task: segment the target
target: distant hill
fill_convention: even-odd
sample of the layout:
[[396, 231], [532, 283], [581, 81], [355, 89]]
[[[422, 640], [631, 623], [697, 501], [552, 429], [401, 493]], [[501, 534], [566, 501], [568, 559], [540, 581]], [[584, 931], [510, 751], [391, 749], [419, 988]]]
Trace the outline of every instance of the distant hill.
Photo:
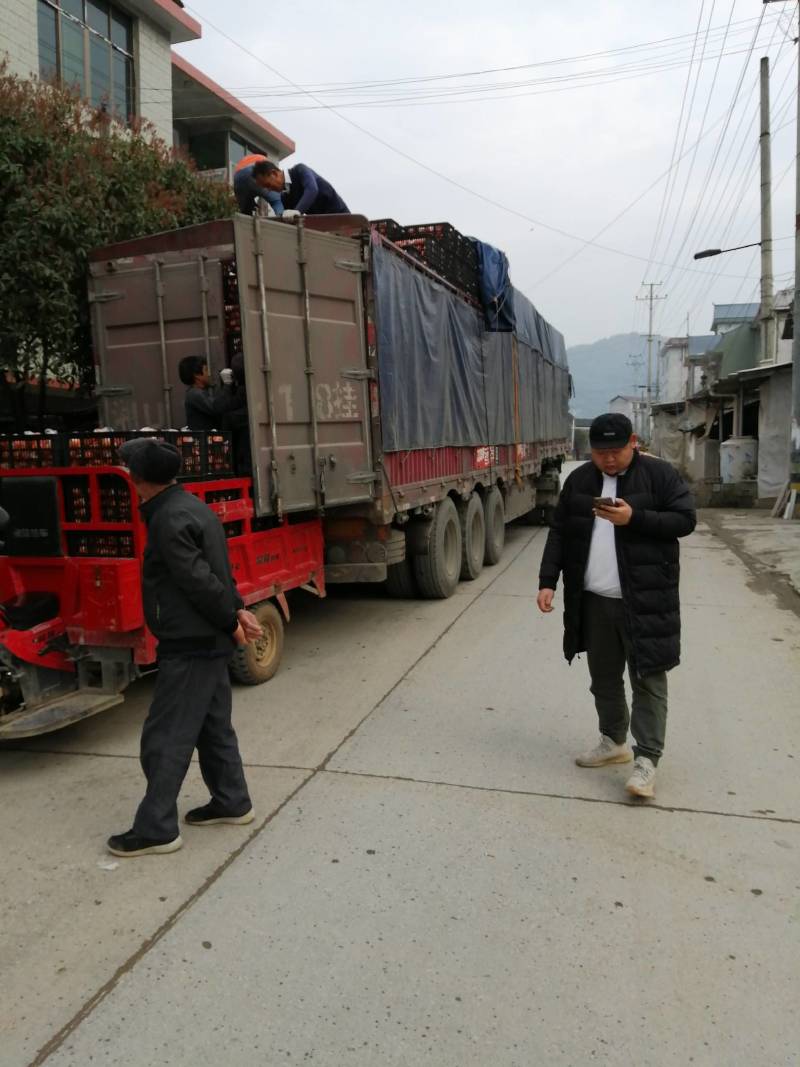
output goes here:
[[[637, 374], [628, 363], [630, 354], [640, 354], [646, 361], [646, 341], [640, 334], [619, 334], [588, 344], [574, 346], [568, 350], [569, 364], [575, 387], [576, 395], [571, 406], [575, 416], [590, 418], [607, 410], [608, 401], [617, 394], [635, 395], [634, 384], [643, 384], [646, 380], [646, 362]], [[653, 344], [654, 357], [660, 342], [657, 338]]]

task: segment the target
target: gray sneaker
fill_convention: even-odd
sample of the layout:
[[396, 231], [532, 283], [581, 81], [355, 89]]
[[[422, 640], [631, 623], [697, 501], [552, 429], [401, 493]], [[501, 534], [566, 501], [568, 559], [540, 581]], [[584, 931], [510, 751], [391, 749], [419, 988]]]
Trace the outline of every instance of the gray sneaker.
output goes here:
[[645, 798], [652, 798], [654, 794], [654, 784], [656, 773], [656, 767], [650, 759], [639, 755], [635, 760], [633, 773], [626, 784], [626, 789], [630, 795]]
[[575, 761], [578, 766], [589, 768], [629, 762], [633, 759], [633, 753], [627, 744], [618, 744], [605, 735], [601, 735], [599, 744], [592, 749], [578, 756]]

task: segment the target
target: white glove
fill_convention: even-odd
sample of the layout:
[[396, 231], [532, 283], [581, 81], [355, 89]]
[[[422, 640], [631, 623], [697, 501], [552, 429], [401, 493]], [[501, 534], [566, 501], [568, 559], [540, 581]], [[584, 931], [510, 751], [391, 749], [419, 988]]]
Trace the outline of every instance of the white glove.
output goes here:
[[299, 211], [292, 209], [285, 209], [280, 217], [286, 220], [294, 219], [300, 217], [301, 213]]
[[227, 368], [220, 371], [220, 380], [223, 386], [230, 386], [233, 382], [233, 372], [231, 368]]

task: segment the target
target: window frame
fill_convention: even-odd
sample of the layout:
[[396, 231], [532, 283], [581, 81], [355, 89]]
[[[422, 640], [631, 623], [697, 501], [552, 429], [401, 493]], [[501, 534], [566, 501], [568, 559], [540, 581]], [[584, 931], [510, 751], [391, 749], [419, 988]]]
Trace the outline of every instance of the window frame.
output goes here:
[[[88, 23], [86, 0], [81, 0], [82, 18], [78, 18], [62, 7], [62, 0], [37, 0], [37, 27], [39, 10], [43, 7], [49, 9], [55, 17], [55, 82], [64, 86], [63, 40], [63, 20], [80, 29], [82, 40], [82, 57], [83, 65], [81, 97], [93, 107], [104, 109], [112, 116], [128, 126], [137, 115], [136, 84], [136, 66], [134, 46], [134, 18], [128, 12], [107, 0], [108, 16], [108, 34], [104, 35]], [[105, 100], [98, 103], [93, 103], [92, 64], [92, 40], [102, 42], [108, 56], [107, 67]], [[124, 57], [126, 76], [125, 88], [127, 109], [125, 113], [119, 110], [116, 103], [114, 54]], [[118, 22], [127, 24], [130, 51], [113, 41], [113, 19], [116, 15]], [[39, 53], [39, 71], [42, 78], [43, 59]]]

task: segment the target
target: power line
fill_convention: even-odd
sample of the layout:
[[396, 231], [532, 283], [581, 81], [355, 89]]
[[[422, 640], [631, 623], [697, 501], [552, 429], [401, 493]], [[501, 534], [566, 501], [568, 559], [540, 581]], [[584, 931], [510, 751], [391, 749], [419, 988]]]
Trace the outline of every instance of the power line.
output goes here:
[[[335, 107], [319, 100], [312, 91], [306, 90], [265, 60], [248, 49], [203, 16], [205, 24], [248, 56], [297, 89], [316, 101], [326, 110], [348, 125], [382, 146], [389, 151], [465, 193], [481, 201], [485, 205], [489, 202], [500, 211], [571, 240], [590, 245], [607, 252], [642, 262], [647, 262], [646, 258], [620, 249], [590, 241], [498, 202], [487, 198], [485, 191], [478, 191], [467, 186], [404, 151], [342, 113]], [[702, 272], [675, 264], [676, 269]], [[198, 15], [192, 8], [186, 8], [193, 14]], [[729, 275], [738, 279], [742, 275]], [[674, 266], [662, 262], [662, 266]], [[763, 21], [763, 12], [759, 24]]]
[[[312, 105], [294, 105], [290, 107], [271, 106], [267, 112], [255, 111], [262, 116], [336, 109], [402, 109], [436, 107], [451, 104], [469, 104], [512, 100], [616, 84], [684, 67], [685, 60], [663, 64], [634, 68], [621, 72], [592, 72], [549, 79], [542, 79], [520, 84], [547, 85], [552, 82], [574, 82], [574, 84], [563, 84], [522, 92], [506, 92], [495, 86], [495, 95], [475, 95], [487, 91], [485, 86], [460, 90], [448, 94], [434, 94], [426, 98], [398, 97], [378, 100], [354, 101], [337, 101], [334, 105], [321, 101]], [[744, 54], [749, 50], [741, 48], [706, 57], [707, 62]], [[176, 116], [177, 120], [217, 118], [228, 112], [223, 111], [199, 115]]]
[[[719, 138], [705, 181], [701, 189], [701, 195], [697, 205], [687, 233], [676, 257], [678, 259], [686, 244], [690, 230], [696, 219], [699, 208], [706, 190], [706, 184], [709, 180], [716, 162], [730, 122], [744, 75], [739, 84]], [[690, 162], [689, 169], [676, 213], [674, 224], [664, 248], [665, 256], [670, 248], [679, 223], [688, 188], [690, 184], [696, 162], [697, 152], [695, 151]], [[719, 61], [714, 72], [701, 122], [701, 132], [704, 128], [719, 73]], [[762, 23], [758, 22], [745, 63], [745, 68], [755, 46]], [[729, 22], [732, 17], [737, 0], [733, 0], [729, 17]]]
[[[317, 83], [302, 87], [295, 86], [284, 78], [283, 83], [270, 86], [239, 86], [227, 87], [227, 91], [239, 93], [254, 90], [267, 93], [272, 89], [279, 90], [282, 95], [305, 95], [310, 91], [320, 94], [344, 89], [416, 84], [519, 71], [559, 65], [652, 49], [662, 49], [678, 41], [690, 40], [693, 34], [682, 34], [610, 49], [508, 66], [412, 77], [395, 77], [387, 79], [365, 79], [349, 82], [329, 82]], [[735, 34], [745, 34], [756, 18], [752, 17], [734, 22]], [[172, 85], [146, 88], [150, 91], [172, 93]], [[716, 37], [722, 33], [723, 26], [712, 29], [712, 34]], [[778, 20], [781, 13], [771, 12], [768, 20]], [[274, 73], [283, 78], [276, 70], [267, 67]], [[292, 85], [292, 89], [286, 89], [286, 84]], [[217, 29], [209, 22], [211, 29]]]
[[[701, 248], [710, 238], [713, 229], [713, 240], [723, 245], [744, 241], [752, 223], [748, 223], [740, 238], [729, 238], [739, 216], [739, 209], [758, 165], [759, 142], [755, 138], [748, 162], [740, 177], [738, 185], [734, 185], [726, 204], [725, 197], [736, 169], [736, 164], [728, 171], [728, 178], [722, 191], [718, 196], [712, 190], [712, 199], [715, 204], [702, 232], [695, 240]], [[784, 100], [777, 106], [775, 134], [787, 126], [792, 124], [791, 120], [781, 123], [781, 119], [791, 107], [795, 98], [794, 86], [790, 84]], [[713, 269], [705, 271], [710, 280], [700, 291], [693, 294], [692, 315], [722, 273]], [[684, 300], [685, 280], [677, 283], [671, 306], [679, 306], [677, 292], [681, 291], [680, 300]], [[791, 65], [779, 90], [778, 97], [782, 93], [794, 72]], [[793, 164], [793, 159], [773, 189], [780, 187]], [[749, 138], [748, 134], [737, 155], [737, 163]], [[728, 221], [724, 226], [716, 220], [725, 218], [725, 211], [729, 211]], [[761, 213], [756, 212], [756, 221]], [[786, 42], [781, 43], [781, 50]]]
[[[679, 165], [681, 161], [719, 126], [727, 114], [727, 109], [709, 127], [701, 136], [688, 147], [669, 168], [660, 175], [641, 193], [624, 207], [618, 213], [579, 248], [573, 252], [553, 268], [538, 278], [533, 284], [537, 287], [549, 280], [577, 257], [585, 248], [589, 246], [605, 233], [649, 194], [665, 178], [669, 176], [671, 170]], [[653, 253], [652, 247], [648, 258], [646, 271], [653, 262], [651, 257]], [[676, 265], [677, 269], [682, 270], [687, 269], [680, 265]], [[703, 270], [698, 272], [706, 275], [707, 271]]]
[[[672, 171], [676, 159], [688, 92], [692, 73], [694, 56], [698, 42], [705, 4], [705, 0], [701, 0], [701, 4], [694, 38], [692, 55], [687, 72], [686, 81], [684, 87], [680, 111], [673, 144], [668, 172]], [[665, 218], [665, 209], [668, 199], [671, 203], [672, 191], [677, 180], [677, 169], [667, 181], [663, 193], [653, 239], [650, 249], [649, 258], [654, 257]], [[680, 152], [682, 153], [688, 129], [691, 113], [691, 107], [683, 132]], [[645, 276], [649, 270], [649, 262], [645, 269]], [[698, 64], [698, 77], [700, 68]], [[693, 93], [692, 104], [694, 99]]]
[[[709, 208], [703, 208], [703, 235], [708, 234], [715, 226], [715, 240], [725, 240], [719, 234], [720, 225], [716, 220], [724, 215], [723, 203], [724, 199], [737, 171], [737, 167], [750, 137], [749, 126], [745, 131], [745, 135], [732, 166], [727, 166], [748, 112], [748, 105], [759, 85], [756, 78], [753, 88], [743, 109], [733, 138], [729, 140], [727, 151], [712, 188], [707, 185], [701, 190], [701, 194], [708, 194]], [[745, 170], [744, 183], [745, 189], [750, 170], [755, 164], [759, 147], [755, 138], [751, 155]], [[677, 304], [677, 293], [685, 283], [685, 280], [672, 289], [672, 305]], [[775, 65], [776, 70], [786, 43], [785, 39], [779, 47]], [[727, 175], [723, 189], [718, 193], [723, 174]], [[776, 25], [767, 48], [772, 46], [777, 29]], [[706, 236], [695, 238], [699, 246], [703, 245]], [[750, 127], [756, 123], [757, 113], [752, 116]], [[784, 79], [779, 92], [782, 92], [787, 79]], [[694, 227], [698, 226], [699, 218], [695, 216]], [[734, 189], [731, 195], [731, 201], [736, 194]], [[739, 203], [745, 193], [743, 188]], [[733, 217], [728, 226], [732, 225]], [[787, 72], [787, 78], [791, 71]]]

